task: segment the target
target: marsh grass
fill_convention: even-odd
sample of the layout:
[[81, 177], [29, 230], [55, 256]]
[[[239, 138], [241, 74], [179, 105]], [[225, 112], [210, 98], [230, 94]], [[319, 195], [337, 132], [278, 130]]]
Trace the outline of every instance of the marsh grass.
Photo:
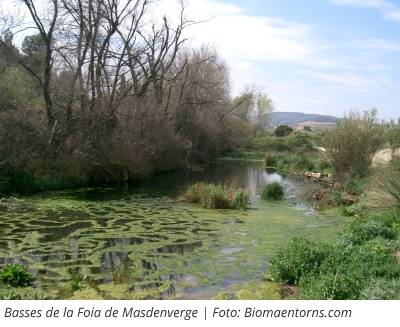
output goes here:
[[13, 287], [24, 287], [31, 286], [35, 279], [34, 275], [29, 272], [27, 267], [19, 264], [9, 264], [3, 268], [0, 272], [0, 280], [3, 284], [12, 286]]
[[265, 200], [279, 200], [283, 199], [284, 195], [284, 191], [282, 185], [279, 183], [275, 182], [273, 183], [267, 184], [264, 188], [261, 194], [262, 199]]
[[200, 203], [204, 208], [213, 209], [236, 209], [245, 210], [247, 207], [249, 196], [247, 191], [243, 189], [234, 187], [230, 185], [225, 184], [197, 183], [190, 186], [183, 195], [184, 202], [191, 203]]

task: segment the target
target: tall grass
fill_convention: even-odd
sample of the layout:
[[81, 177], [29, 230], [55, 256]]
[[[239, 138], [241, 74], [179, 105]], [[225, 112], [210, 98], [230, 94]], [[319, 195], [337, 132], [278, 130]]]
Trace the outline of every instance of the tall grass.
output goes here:
[[245, 210], [247, 207], [249, 196], [247, 191], [240, 188], [235, 188], [232, 186], [225, 184], [197, 183], [190, 186], [183, 195], [183, 201], [190, 203], [200, 203], [204, 208], [213, 209], [234, 209]]
[[261, 196], [263, 200], [281, 200], [284, 196], [284, 191], [282, 185], [279, 183], [275, 182], [266, 185], [263, 190]]
[[338, 179], [345, 179], [349, 176], [360, 177], [368, 175], [374, 154], [385, 144], [385, 126], [378, 121], [376, 110], [372, 110], [361, 113], [355, 111], [351, 112], [342, 120], [338, 120], [335, 127], [326, 134], [325, 143], [327, 154], [335, 169]]

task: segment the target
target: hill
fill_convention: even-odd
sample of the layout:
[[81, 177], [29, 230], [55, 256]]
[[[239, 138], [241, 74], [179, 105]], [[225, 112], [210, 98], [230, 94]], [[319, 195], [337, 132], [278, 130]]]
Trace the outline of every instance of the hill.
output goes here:
[[273, 127], [281, 125], [288, 125], [294, 127], [299, 125], [303, 125], [306, 123], [311, 125], [316, 124], [327, 125], [334, 124], [337, 119], [336, 117], [327, 115], [311, 114], [302, 113], [298, 112], [273, 112], [271, 115], [271, 124]]

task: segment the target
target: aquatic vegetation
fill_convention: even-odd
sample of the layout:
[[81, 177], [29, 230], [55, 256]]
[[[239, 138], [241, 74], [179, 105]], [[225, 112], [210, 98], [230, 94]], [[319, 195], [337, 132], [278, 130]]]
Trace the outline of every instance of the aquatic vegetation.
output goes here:
[[200, 203], [204, 208], [213, 209], [235, 209], [246, 210], [249, 196], [247, 192], [240, 188], [237, 189], [231, 186], [224, 184], [218, 184], [196, 183], [188, 188], [187, 190], [183, 195], [184, 201], [190, 203]]
[[19, 264], [9, 264], [4, 267], [0, 272], [0, 281], [4, 284], [10, 285], [13, 287], [23, 287], [30, 286], [35, 279], [35, 277], [29, 272], [27, 267]]
[[248, 205], [249, 200], [249, 196], [248, 192], [242, 189], [240, 189], [236, 192], [235, 201], [235, 208], [238, 209], [242, 210], [246, 210]]
[[30, 287], [18, 288], [6, 286], [1, 286], [0, 284], [0, 300], [45, 300], [50, 298], [43, 292]]
[[[294, 236], [311, 238], [317, 240], [332, 240], [343, 224], [348, 224], [350, 218], [340, 216], [335, 209], [316, 215], [283, 201], [273, 206], [254, 197], [247, 205], [251, 209], [244, 213], [237, 210], [211, 210], [177, 201], [176, 198], [186, 181], [182, 179], [175, 189], [168, 178], [168, 185], [160, 192], [160, 184], [150, 183], [145, 187], [140, 187], [131, 192], [108, 189], [85, 189], [72, 191], [54, 192], [16, 199], [9, 198], [2, 202], [7, 209], [1, 213], [0, 232], [0, 264], [4, 265], [9, 262], [22, 262], [35, 272], [38, 282], [34, 290], [40, 298], [42, 292], [47, 298], [66, 299], [209, 299], [226, 289], [229, 283], [263, 279], [270, 258]], [[220, 162], [213, 181], [224, 180], [235, 180], [227, 172], [246, 179], [252, 177], [251, 184], [237, 183], [243, 187], [250, 185], [263, 185], [259, 178], [266, 175], [262, 165], [250, 165], [237, 162]], [[72, 291], [72, 278], [76, 272], [85, 277], [80, 283], [80, 290]], [[255, 287], [249, 287], [248, 292], [257, 293]], [[227, 292], [235, 295], [240, 289]], [[15, 288], [22, 292], [26, 288]]]
[[264, 188], [261, 194], [262, 199], [265, 200], [281, 200], [284, 196], [284, 191], [282, 185], [279, 183], [275, 182], [273, 183], [267, 184]]
[[74, 292], [78, 291], [82, 289], [82, 283], [86, 277], [79, 273], [76, 273], [72, 275], [71, 284], [71, 290]]

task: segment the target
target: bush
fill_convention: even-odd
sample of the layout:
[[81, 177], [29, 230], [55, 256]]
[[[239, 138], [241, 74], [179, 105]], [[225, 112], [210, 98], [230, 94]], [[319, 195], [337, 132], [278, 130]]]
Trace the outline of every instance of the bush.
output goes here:
[[30, 286], [35, 279], [33, 275], [28, 271], [27, 267], [23, 266], [19, 264], [11, 264], [6, 266], [1, 270], [0, 275], [0, 279], [3, 284], [7, 284], [13, 287], [23, 287]]
[[395, 231], [381, 222], [374, 220], [368, 220], [366, 221], [358, 219], [346, 227], [342, 235], [342, 238], [345, 244], [356, 245], [360, 245], [368, 241], [378, 237], [381, 237], [385, 239], [393, 240], [396, 236]]
[[279, 137], [283, 137], [287, 136], [293, 132], [293, 128], [290, 127], [286, 125], [279, 125], [281, 126], [277, 126], [274, 131], [275, 136]]
[[367, 216], [367, 209], [358, 204], [354, 204], [356, 205], [346, 206], [341, 206], [340, 208], [341, 214], [345, 216], [350, 217], [366, 218]]
[[291, 285], [298, 285], [302, 277], [313, 272], [317, 272], [320, 266], [328, 254], [328, 248], [325, 244], [316, 243], [303, 239], [294, 238], [289, 244], [287, 248], [281, 251], [271, 260], [270, 264], [269, 273], [276, 281]]
[[188, 188], [186, 192], [183, 195], [183, 201], [190, 203], [200, 203], [204, 207], [210, 209], [235, 209], [246, 210], [249, 197], [248, 192], [240, 188], [236, 189], [231, 186], [220, 184], [216, 184], [196, 183]]
[[264, 188], [261, 195], [262, 199], [267, 200], [279, 200], [283, 198], [284, 196], [284, 191], [282, 185], [279, 183], [275, 182], [273, 183], [267, 184]]
[[345, 247], [337, 246], [331, 249], [330, 253], [321, 265], [317, 275], [314, 270], [308, 274], [310, 280], [304, 280], [302, 287], [304, 298], [327, 299], [341, 300], [344, 299], [358, 299], [363, 289], [368, 286], [371, 279], [378, 278], [383, 278], [390, 279], [399, 277], [400, 270], [392, 254], [379, 251], [372, 251], [371, 245], [369, 244], [361, 247]]
[[365, 220], [358, 219], [348, 227], [336, 244], [332, 246], [299, 239], [294, 239], [286, 249], [279, 252], [277, 256], [271, 260], [270, 273], [277, 281], [291, 285], [299, 285], [301, 297], [305, 299], [332, 299], [336, 300], [351, 299], [394, 299], [399, 298], [390, 289], [390, 285], [398, 289], [400, 283], [395, 283], [400, 277], [400, 266], [394, 253], [399, 249], [397, 226], [399, 222], [399, 215], [384, 213]]
[[379, 123], [376, 110], [372, 110], [361, 114], [358, 112], [352, 112], [343, 119], [337, 121], [335, 128], [327, 132], [325, 140], [325, 147], [327, 150], [327, 154], [335, 169], [337, 177], [344, 180], [348, 175], [357, 177], [367, 175], [372, 162], [373, 155], [382, 147], [385, 142], [385, 127]]

